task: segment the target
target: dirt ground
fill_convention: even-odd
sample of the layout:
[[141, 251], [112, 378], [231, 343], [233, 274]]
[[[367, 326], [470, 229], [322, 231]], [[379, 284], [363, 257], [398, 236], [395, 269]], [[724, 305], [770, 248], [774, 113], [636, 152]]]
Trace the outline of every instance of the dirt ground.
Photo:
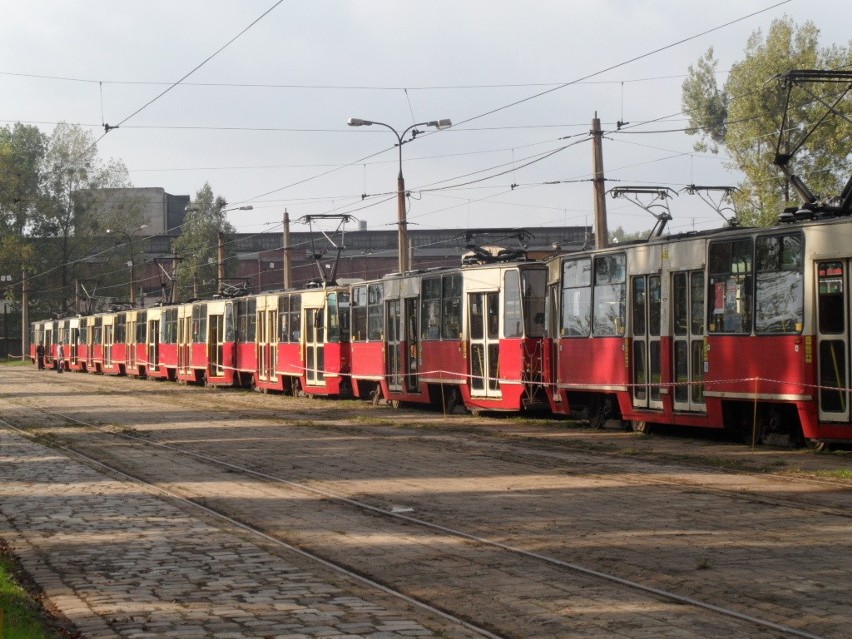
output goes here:
[[[509, 416], [470, 417], [344, 401], [299, 399], [140, 380], [6, 368], [0, 370], [0, 405], [5, 423], [21, 428], [63, 457], [63, 445], [262, 530], [266, 535], [311, 552], [502, 637], [847, 637], [850, 620], [848, 594], [852, 589], [852, 454], [749, 447], [706, 434], [637, 434], [614, 429], [593, 432], [576, 422]], [[125, 603], [106, 581], [73, 577], [81, 565], [65, 562], [30, 520], [0, 508], [10, 523], [0, 528], [0, 536], [29, 535], [28, 552], [39, 552], [63, 585], [73, 590], [88, 614], [116, 636], [144, 636], [153, 623], [146, 608], [132, 621], [118, 612]], [[247, 621], [219, 633], [210, 623], [199, 636], [340, 636], [305, 626], [285, 631]], [[361, 597], [378, 597], [389, 611], [400, 605], [290, 556], [288, 560]], [[173, 544], [120, 569], [158, 572], [175, 560]], [[471, 636], [469, 632], [405, 607], [405, 614], [440, 636]], [[287, 552], [247, 533], [193, 512], [221, 534], [237, 535], [269, 553], [285, 556]], [[351, 636], [415, 636], [422, 631], [373, 627]], [[243, 597], [259, 592], [260, 576], [233, 586]], [[173, 614], [173, 624], [186, 623], [188, 602]], [[169, 584], [158, 582], [151, 592], [168, 593]], [[28, 483], [27, 499], [41, 499]]]

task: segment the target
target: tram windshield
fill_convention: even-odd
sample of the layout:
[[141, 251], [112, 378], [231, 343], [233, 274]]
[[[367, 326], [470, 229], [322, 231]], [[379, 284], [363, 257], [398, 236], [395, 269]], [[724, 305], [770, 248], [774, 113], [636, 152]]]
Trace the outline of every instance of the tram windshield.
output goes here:
[[548, 273], [543, 269], [526, 269], [521, 271], [525, 329], [527, 337], [544, 337], [545, 331], [546, 278]]

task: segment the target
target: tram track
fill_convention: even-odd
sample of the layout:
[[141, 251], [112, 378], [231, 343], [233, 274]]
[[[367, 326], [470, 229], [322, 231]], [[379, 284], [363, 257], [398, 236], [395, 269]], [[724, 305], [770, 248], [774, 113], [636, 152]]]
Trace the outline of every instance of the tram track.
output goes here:
[[[265, 541], [318, 564], [334, 572], [354, 580], [415, 607], [438, 616], [451, 623], [456, 624], [487, 639], [505, 639], [505, 637], [391, 587], [372, 579], [341, 564], [336, 563], [265, 532], [258, 527], [237, 519], [208, 505], [197, 499], [190, 498], [141, 478], [86, 454], [72, 447], [53, 442], [51, 447], [62, 451], [72, 457], [125, 481], [140, 485], [153, 492], [226, 523]], [[0, 425], [19, 434], [32, 439], [33, 433], [16, 426], [4, 418], [0, 418]], [[68, 420], [84, 426], [81, 421], [65, 416]], [[85, 425], [90, 427], [101, 428], [90, 424]]]
[[[490, 431], [486, 435], [476, 431], [477, 425], [489, 417], [467, 417], [457, 430], [448, 431], [444, 425], [438, 432], [429, 432], [430, 438], [435, 441], [448, 441], [465, 446], [478, 453], [506, 461], [535, 465], [549, 469], [556, 463], [564, 462], [568, 455], [594, 456], [599, 466], [602, 458], [611, 460], [612, 469], [618, 469], [626, 458], [657, 464], [661, 461], [694, 468], [710, 473], [735, 476], [745, 474], [822, 487], [828, 490], [849, 486], [841, 482], [800, 474], [794, 477], [787, 473], [774, 471], [765, 466], [735, 465], [727, 468], [721, 460], [709, 460], [684, 454], [662, 453], [644, 453], [635, 449], [623, 450], [610, 450], [602, 446], [591, 446], [584, 441], [561, 440], [555, 443], [541, 438], [528, 438]], [[237, 389], [226, 390], [220, 394], [221, 389], [197, 389], [203, 392], [217, 392], [217, 398], [229, 402], [228, 407], [219, 407], [205, 400], [200, 401], [196, 395], [176, 394], [169, 388], [152, 391], [157, 395], [209, 411], [241, 418], [254, 418], [279, 423], [299, 423], [307, 426], [359, 433], [374, 430], [373, 422], [388, 423], [400, 414], [395, 411], [379, 418], [369, 418], [363, 422], [344, 424], [338, 423], [346, 417], [342, 410], [338, 420], [317, 419], [316, 411], [287, 407], [287, 417], [282, 416], [282, 408], [260, 408], [251, 405], [252, 396]], [[844, 507], [835, 507], [812, 503], [793, 494], [787, 494], [783, 499], [754, 493], [738, 487], [732, 488], [694, 481], [694, 488], [760, 504], [781, 507], [794, 507], [822, 514], [852, 519], [852, 511]], [[648, 473], [642, 479], [649, 484], [683, 488], [688, 481], [681, 476], [675, 481]], [[417, 428], [425, 433], [437, 415], [418, 416]], [[419, 435], [411, 435], [410, 440], [424, 441]], [[323, 399], [309, 398], [309, 402], [323, 402]], [[459, 443], [457, 433], [464, 434], [464, 440]], [[605, 476], [609, 471], [603, 471], [600, 475]], [[638, 435], [627, 433], [630, 438]], [[466, 423], [470, 419], [477, 423]], [[336, 409], [337, 403], [330, 403]]]
[[[301, 482], [289, 480], [208, 455], [169, 444], [165, 444], [79, 419], [71, 415], [40, 409], [45, 413], [61, 419], [69, 424], [123, 439], [137, 446], [156, 449], [211, 464], [243, 476], [286, 486], [291, 489], [303, 491], [383, 518], [392, 519], [496, 550], [516, 555], [520, 557], [573, 573], [635, 591], [651, 597], [698, 609], [786, 635], [814, 639], [819, 636], [804, 631], [734, 610], [620, 577], [614, 574], [592, 569], [573, 562], [569, 562], [537, 552], [432, 522], [407, 514], [377, 507], [366, 502]], [[65, 444], [55, 440], [51, 443], [62, 450], [82, 456], [101, 467], [150, 485], [146, 480], [130, 475], [125, 471], [85, 454], [67, 443], [70, 437], [64, 437]], [[176, 495], [196, 507], [209, 510], [217, 515], [230, 519], [228, 515], [217, 511], [191, 497]], [[267, 534], [241, 521], [232, 520], [243, 528], [255, 530], [262, 535]], [[27, 432], [6, 420], [1, 420], [9, 427], [21, 432]], [[276, 538], [276, 542], [288, 543]]]

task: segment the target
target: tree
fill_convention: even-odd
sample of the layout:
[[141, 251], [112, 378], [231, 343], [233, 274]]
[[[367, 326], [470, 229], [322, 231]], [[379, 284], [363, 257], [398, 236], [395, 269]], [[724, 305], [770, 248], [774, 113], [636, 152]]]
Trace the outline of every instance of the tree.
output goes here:
[[[236, 232], [225, 216], [226, 200], [220, 196], [215, 196], [209, 183], [205, 183], [188, 207], [180, 236], [174, 241], [174, 251], [181, 259], [177, 277], [178, 298], [209, 296], [216, 292], [218, 258], [217, 254], [218, 238], [220, 231], [225, 237]], [[225, 260], [226, 270], [230, 261], [227, 241], [225, 241]]]
[[[789, 17], [772, 21], [765, 38], [760, 30], [754, 32], [747, 41], [744, 58], [733, 65], [722, 90], [716, 84], [716, 65], [712, 48], [690, 69], [682, 87], [682, 105], [690, 120], [688, 134], [701, 136], [695, 146], [696, 150], [717, 152], [721, 144], [730, 156], [729, 167], [741, 170], [745, 177], [733, 197], [741, 221], [747, 224], [772, 225], [786, 205], [797, 204], [784, 176], [773, 164], [784, 110], [784, 91], [774, 77], [796, 69], [848, 69], [852, 61], [852, 41], [846, 46], [819, 47], [819, 31], [811, 21], [797, 27]], [[844, 117], [830, 117], [812, 134], [791, 165], [793, 172], [803, 177], [812, 189], [824, 196], [838, 193], [848, 178], [848, 141], [852, 135], [848, 117], [852, 114], [852, 99], [848, 95], [837, 107]], [[815, 125], [826, 109], [820, 100], [833, 102], [838, 94], [838, 86], [811, 86], [812, 96], [803, 90], [794, 96], [790, 111], [793, 130], [798, 133]]]
[[12, 128], [4, 127], [0, 129], [0, 235], [13, 235], [21, 238], [27, 229], [28, 222], [39, 203], [44, 158], [47, 144], [47, 137], [36, 127], [16, 123]]
[[48, 256], [58, 266], [59, 278], [60, 306], [67, 310], [73, 297], [71, 287], [75, 274], [79, 272], [81, 260], [93, 252], [97, 240], [103, 237], [106, 230], [101, 220], [90, 214], [103, 200], [99, 189], [129, 186], [127, 170], [120, 161], [103, 162], [98, 156], [94, 136], [77, 125], [59, 123], [49, 138], [44, 159], [43, 177], [40, 202], [31, 219], [32, 235], [41, 238], [56, 238], [55, 254]]

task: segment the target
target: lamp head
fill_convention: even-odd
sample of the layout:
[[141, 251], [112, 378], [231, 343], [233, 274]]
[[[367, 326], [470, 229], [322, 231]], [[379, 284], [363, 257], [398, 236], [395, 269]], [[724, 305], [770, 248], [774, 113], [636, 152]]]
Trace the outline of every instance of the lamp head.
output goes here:
[[364, 120], [359, 118], [349, 118], [347, 124], [350, 126], [369, 126], [373, 124], [373, 122], [368, 120]]
[[427, 126], [431, 126], [437, 128], [435, 129], [441, 130], [449, 128], [453, 125], [450, 119], [440, 119], [442, 120], [431, 121], [427, 123]]

